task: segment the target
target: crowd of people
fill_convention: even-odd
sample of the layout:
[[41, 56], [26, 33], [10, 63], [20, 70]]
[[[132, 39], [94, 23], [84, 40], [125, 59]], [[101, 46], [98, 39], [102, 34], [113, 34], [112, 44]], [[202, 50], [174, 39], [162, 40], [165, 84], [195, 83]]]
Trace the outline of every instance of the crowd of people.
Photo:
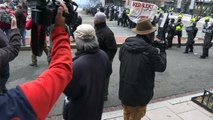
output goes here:
[[[168, 16], [165, 18], [165, 17], [161, 12], [158, 17], [154, 20], [158, 22], [154, 22], [157, 23], [158, 23], [158, 31], [157, 38], [162, 41], [166, 41], [164, 42], [167, 43], [167, 49], [172, 48], [172, 45], [174, 36], [177, 36], [178, 40], [178, 44], [177, 47], [180, 48], [181, 46], [181, 42], [182, 34], [184, 27], [182, 20], [183, 15], [180, 12], [176, 21], [177, 21], [175, 24], [175, 19], [173, 18], [170, 19]], [[195, 38], [198, 32], [197, 23], [201, 18], [201, 17], [196, 16], [192, 16], [190, 20], [190, 24], [189, 26], [185, 26], [185, 30], [187, 34], [186, 48], [185, 49], [184, 53], [192, 53], [194, 52], [194, 48], [193, 47], [195, 42]], [[207, 57], [208, 57], [208, 49], [211, 48], [212, 44], [211, 42], [213, 37], [213, 22], [210, 22], [210, 16], [205, 16], [204, 19], [205, 19], [205, 23], [202, 28], [201, 27], [203, 33], [205, 34], [203, 48], [203, 54], [199, 57], [203, 59]], [[166, 19], [165, 22], [163, 25], [161, 24], [163, 19]]]
[[[119, 53], [120, 67], [119, 97], [123, 107], [124, 120], [140, 120], [146, 113], [146, 108], [154, 94], [154, 90], [155, 72], [165, 72], [167, 65], [167, 60], [166, 49], [171, 48], [174, 35], [178, 35], [178, 47], [181, 47], [182, 29], [183, 25], [180, 15], [176, 23], [174, 19], [167, 19], [163, 25], [160, 25], [164, 16], [161, 15], [153, 22], [147, 19], [139, 20], [136, 24], [125, 21], [129, 19], [124, 17], [127, 15], [126, 9], [118, 8], [121, 13], [117, 12], [106, 13], [107, 9], [102, 9], [94, 15], [94, 26], [87, 24], [79, 24], [74, 31], [70, 33], [69, 25], [66, 24], [66, 19], [63, 14], [71, 14], [65, 3], [61, 2], [56, 15], [54, 25], [51, 26], [50, 34], [51, 50], [48, 50], [49, 61], [48, 69], [32, 81], [18, 85], [16, 88], [8, 90], [5, 86], [10, 74], [9, 69], [9, 62], [13, 60], [18, 54], [21, 45], [26, 45], [23, 35], [27, 35], [25, 29], [31, 29], [32, 19], [27, 21], [26, 11], [24, 2], [14, 7], [15, 13], [11, 12], [11, 22], [7, 24], [8, 28], [5, 30], [1, 25], [0, 36], [0, 108], [0, 120], [13, 120], [18, 119], [25, 120], [38, 119], [44, 120], [55, 103], [63, 92], [66, 96], [63, 108], [63, 118], [66, 120], [100, 120], [103, 111], [104, 101], [108, 100], [108, 88], [112, 72], [112, 65], [114, 57], [117, 51], [117, 46], [114, 34], [107, 24], [108, 15], [110, 20], [118, 19], [118, 25], [129, 26], [136, 36], [127, 38], [121, 47]], [[213, 36], [213, 23], [209, 24], [209, 20], [206, 20], [203, 31], [205, 34], [202, 58], [208, 57], [208, 50], [212, 45], [211, 41]], [[186, 30], [188, 34], [185, 53], [193, 52], [194, 39], [198, 31], [196, 25], [196, 19]], [[75, 40], [77, 51], [72, 59], [70, 44], [70, 39]], [[13, 9], [10, 5], [12, 1], [5, 1], [5, 9]], [[31, 66], [37, 66], [36, 56], [33, 54], [32, 62]], [[158, 40], [155, 40], [155, 33], [158, 29]], [[114, 6], [108, 11], [111, 11], [116, 7]], [[157, 29], [156, 23], [159, 24]]]
[[[182, 35], [184, 29], [185, 29], [188, 37], [187, 38], [186, 47], [184, 53], [193, 53], [194, 51], [193, 44], [194, 46], [196, 36], [198, 31], [197, 24], [197, 23], [201, 18], [201, 16], [196, 16], [192, 15], [190, 22], [191, 22], [189, 26], [184, 26], [182, 21], [183, 15], [179, 10], [178, 15], [178, 19], [170, 18], [170, 16], [166, 16], [166, 21], [164, 22], [162, 26], [162, 20], [165, 18], [164, 13], [168, 13], [170, 15], [174, 14], [173, 13], [173, 9], [171, 8], [166, 9], [166, 11], [164, 11], [160, 8], [158, 8], [157, 13], [154, 18], [155, 19], [151, 22], [156, 26], [158, 26], [157, 33], [157, 38], [162, 41], [166, 41], [165, 42], [167, 46], [167, 49], [172, 48], [173, 44], [173, 39], [176, 35], [178, 39], [177, 49], [181, 47]], [[130, 9], [124, 7], [120, 5], [107, 5], [104, 7], [100, 7], [99, 10], [105, 13], [109, 21], [117, 21], [117, 25], [120, 26], [120, 25], [124, 27], [134, 28], [136, 25], [136, 23], [132, 22], [129, 17], [130, 15]], [[202, 52], [203, 52], [200, 58], [204, 59], [209, 56], [208, 55], [208, 50], [211, 48], [212, 44], [211, 42], [213, 37], [212, 32], [213, 23], [211, 22], [210, 21], [211, 17], [207, 15], [203, 18], [205, 19], [205, 24], [203, 25], [202, 32], [205, 34], [204, 39], [203, 49]]]

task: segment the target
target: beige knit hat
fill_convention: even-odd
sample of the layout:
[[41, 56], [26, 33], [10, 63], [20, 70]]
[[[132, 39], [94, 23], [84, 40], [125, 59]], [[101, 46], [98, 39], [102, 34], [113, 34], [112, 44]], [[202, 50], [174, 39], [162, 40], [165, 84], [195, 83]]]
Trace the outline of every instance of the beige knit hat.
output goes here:
[[[95, 38], [96, 35], [95, 30], [96, 29], [92, 28], [94, 27], [89, 24], [83, 24], [79, 26], [78, 26], [75, 32], [74, 33], [76, 38], [78, 38], [82, 40], [91, 40]], [[83, 41], [85, 42], [87, 41]]]

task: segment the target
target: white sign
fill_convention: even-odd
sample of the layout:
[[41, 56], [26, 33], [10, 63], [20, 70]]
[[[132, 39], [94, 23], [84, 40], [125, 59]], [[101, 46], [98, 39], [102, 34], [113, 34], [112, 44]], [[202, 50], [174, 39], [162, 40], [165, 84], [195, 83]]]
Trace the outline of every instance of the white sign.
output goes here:
[[178, 0], [177, 3], [177, 8], [181, 8], [181, 6], [182, 0]]
[[136, 1], [132, 1], [130, 8], [130, 17], [129, 15], [130, 20], [136, 23], [140, 20], [143, 19], [150, 19], [152, 21], [154, 17], [157, 12], [158, 6], [154, 4], [144, 2]]

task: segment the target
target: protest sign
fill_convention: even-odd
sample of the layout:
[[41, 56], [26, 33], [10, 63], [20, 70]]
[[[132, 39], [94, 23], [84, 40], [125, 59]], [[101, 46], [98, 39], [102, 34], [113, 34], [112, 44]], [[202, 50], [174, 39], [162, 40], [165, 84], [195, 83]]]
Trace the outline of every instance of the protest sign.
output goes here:
[[130, 8], [130, 17], [129, 15], [130, 20], [136, 23], [138, 22], [138, 20], [147, 18], [148, 19], [152, 20], [151, 21], [153, 20], [155, 15], [157, 12], [158, 6], [154, 4], [144, 2], [136, 1], [132, 1]]

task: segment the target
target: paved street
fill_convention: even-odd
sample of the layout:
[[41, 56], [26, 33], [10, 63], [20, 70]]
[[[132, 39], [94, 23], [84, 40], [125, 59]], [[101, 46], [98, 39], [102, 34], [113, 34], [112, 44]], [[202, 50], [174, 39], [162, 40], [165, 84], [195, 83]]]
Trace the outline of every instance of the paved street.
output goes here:
[[[156, 76], [155, 94], [154, 98], [158, 98], [165, 97], [178, 94], [194, 91], [201, 90], [212, 87], [213, 85], [212, 79], [213, 77], [212, 71], [213, 71], [212, 65], [213, 63], [213, 50], [210, 51], [210, 58], [203, 60], [199, 58], [201, 47], [199, 46], [195, 48], [196, 55], [192, 54], [183, 54], [184, 48], [183, 46], [181, 49], [174, 48], [167, 51], [168, 55], [168, 65], [166, 71], [163, 73], [157, 73]], [[47, 68], [46, 56], [44, 55], [40, 58], [38, 58], [38, 67], [36, 68], [29, 66], [31, 53], [30, 51], [21, 51], [19, 55], [11, 64], [11, 76], [7, 86], [11, 88], [19, 84], [33, 79], [39, 75], [43, 71]], [[118, 94], [119, 72], [119, 64], [118, 55], [117, 53], [113, 63], [113, 73], [111, 77], [109, 88], [109, 100], [105, 103], [105, 107], [120, 105], [120, 101], [118, 99]], [[50, 115], [60, 114], [62, 109], [63, 97], [61, 97], [51, 112]]]
[[[212, 65], [213, 63], [213, 49], [210, 49], [210, 57], [204, 60], [199, 58], [202, 49], [201, 46], [196, 46], [194, 50], [195, 54], [182, 54], [186, 46], [182, 46], [180, 49], [175, 47], [167, 51], [168, 57], [168, 65], [166, 71], [163, 73], [157, 73], [156, 75], [155, 94], [154, 98], [161, 98], [184, 93], [201, 90], [213, 87], [213, 73], [212, 75], [213, 69]], [[7, 85], [10, 88], [14, 87], [19, 84], [24, 82], [29, 81], [35, 78], [42, 72], [46, 69], [48, 65], [46, 56], [44, 55], [38, 58], [38, 67], [33, 67], [29, 66], [31, 59], [31, 51], [21, 51], [18, 56], [15, 60], [11, 62], [10, 66], [11, 70], [11, 76]], [[107, 102], [105, 102], [105, 107], [110, 107], [120, 105], [120, 102], [118, 98], [119, 69], [120, 64], [118, 59], [118, 55], [119, 49], [113, 63], [113, 73], [111, 76], [109, 88], [109, 97]], [[107, 22], [112, 30], [116, 36], [128, 36], [135, 35], [127, 28], [117, 26], [115, 21], [111, 22]], [[57, 115], [61, 114], [62, 110], [63, 98], [63, 94], [53, 108], [49, 115]], [[92, 17], [87, 15], [82, 14], [83, 19], [83, 23], [92, 23]], [[201, 32], [198, 36], [202, 36]], [[201, 26], [201, 22], [199, 25]], [[76, 50], [72, 50], [73, 52]]]

